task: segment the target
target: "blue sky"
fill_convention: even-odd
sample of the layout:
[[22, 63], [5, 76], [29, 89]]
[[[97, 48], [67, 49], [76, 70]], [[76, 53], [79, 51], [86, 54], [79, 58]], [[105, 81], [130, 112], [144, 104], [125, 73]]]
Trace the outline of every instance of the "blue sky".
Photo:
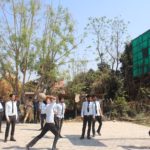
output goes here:
[[[83, 33], [83, 29], [86, 25], [88, 22], [88, 18], [91, 17], [100, 17], [105, 16], [109, 18], [120, 17], [126, 22], [130, 22], [128, 26], [128, 33], [131, 39], [133, 39], [141, 34], [147, 30], [150, 29], [150, 7], [149, 9], [150, 4], [150, 0], [53, 0], [52, 3], [57, 6], [58, 4], [59, 3], [63, 5], [64, 7], [68, 8], [72, 16], [75, 21], [75, 26], [79, 35]], [[79, 55], [85, 55], [90, 59], [94, 59], [94, 58], [95, 57], [90, 55], [90, 58], [89, 58], [88, 54], [85, 54], [83, 50], [88, 44], [86, 40], [79, 48], [79, 49], [76, 54], [78, 58], [78, 56], [82, 58], [83, 57]], [[88, 68], [91, 68], [96, 69], [97, 67], [97, 62], [93, 61], [88, 63]], [[51, 0], [47, 0], [48, 3]]]

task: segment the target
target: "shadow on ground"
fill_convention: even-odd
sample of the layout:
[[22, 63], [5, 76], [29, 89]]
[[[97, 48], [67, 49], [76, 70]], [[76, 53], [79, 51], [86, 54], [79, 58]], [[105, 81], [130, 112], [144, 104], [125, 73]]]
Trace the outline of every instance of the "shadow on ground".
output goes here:
[[126, 150], [150, 150], [150, 145], [149, 147], [147, 146], [120, 146]]
[[85, 139], [80, 140], [80, 137], [76, 135], [68, 135], [64, 136], [68, 139], [69, 139], [69, 140], [73, 145], [80, 146], [89, 146], [93, 147], [91, 146], [100, 147], [108, 147], [106, 145], [96, 139], [90, 139], [90, 140], [85, 138]]

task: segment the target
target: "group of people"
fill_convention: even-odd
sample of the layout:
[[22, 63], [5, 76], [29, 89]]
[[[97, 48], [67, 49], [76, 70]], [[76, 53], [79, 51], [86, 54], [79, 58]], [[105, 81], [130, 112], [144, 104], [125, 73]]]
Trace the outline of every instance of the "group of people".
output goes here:
[[[40, 127], [41, 133], [37, 136], [32, 140], [32, 141], [27, 144], [26, 148], [28, 149], [31, 147], [41, 138], [50, 130], [55, 136], [52, 148], [52, 150], [55, 150], [56, 148], [56, 144], [59, 138], [62, 138], [61, 134], [61, 130], [63, 123], [65, 110], [66, 108], [63, 97], [58, 97], [58, 101], [57, 103], [57, 98], [54, 96], [46, 96], [45, 100], [41, 101], [39, 107], [41, 114], [41, 129]], [[7, 142], [9, 134], [9, 129], [11, 125], [11, 128], [10, 141], [16, 141], [16, 139], [14, 137], [15, 129], [15, 125], [18, 118], [18, 114], [17, 105], [16, 99], [14, 94], [10, 94], [9, 97], [9, 102], [8, 100], [5, 104], [5, 110], [6, 124], [6, 128], [5, 133], [4, 142]], [[0, 102], [0, 112], [4, 110], [4, 109]], [[0, 126], [1, 124], [1, 117], [0, 119]], [[1, 112], [0, 114], [1, 116]]]
[[[51, 131], [54, 135], [54, 139], [52, 147], [52, 150], [56, 150], [56, 145], [58, 141], [59, 138], [62, 138], [61, 134], [61, 130], [63, 123], [65, 110], [66, 108], [63, 97], [57, 97], [50, 95], [44, 99], [44, 100], [39, 103], [40, 114], [41, 122], [41, 133], [34, 138], [26, 145], [26, 149], [29, 150], [32, 146], [36, 144], [38, 140], [39, 140], [49, 131]], [[94, 95], [87, 95], [85, 100], [82, 104], [81, 113], [81, 117], [83, 121], [82, 133], [80, 138], [81, 140], [85, 138], [86, 125], [87, 126], [88, 124], [87, 135], [87, 139], [91, 139], [91, 128], [92, 130], [92, 134], [94, 138], [96, 134], [101, 135], [101, 131], [103, 114], [101, 108], [99, 99]], [[10, 141], [16, 141], [14, 137], [16, 120], [17, 120], [18, 116], [17, 105], [16, 97], [14, 94], [10, 94], [10, 99], [5, 104], [5, 109], [1, 102], [0, 103], [0, 133], [1, 131], [1, 124], [3, 113], [4, 109], [5, 110], [6, 124], [6, 128], [5, 133], [4, 142], [7, 142], [9, 134], [9, 129], [11, 124], [11, 130]], [[95, 123], [98, 122], [99, 124], [97, 130], [95, 130]], [[150, 135], [150, 130], [149, 133]]]
[[92, 128], [93, 137], [95, 137], [96, 132], [95, 131], [95, 126], [96, 120], [99, 124], [97, 131], [98, 135], [102, 135], [101, 134], [102, 120], [103, 114], [101, 108], [99, 99], [95, 96], [97, 95], [87, 95], [86, 98], [86, 100], [82, 103], [81, 116], [83, 120], [82, 134], [81, 135], [80, 139], [84, 139], [85, 135], [85, 132], [87, 124], [88, 124], [87, 135], [87, 139], [91, 139], [91, 126]]

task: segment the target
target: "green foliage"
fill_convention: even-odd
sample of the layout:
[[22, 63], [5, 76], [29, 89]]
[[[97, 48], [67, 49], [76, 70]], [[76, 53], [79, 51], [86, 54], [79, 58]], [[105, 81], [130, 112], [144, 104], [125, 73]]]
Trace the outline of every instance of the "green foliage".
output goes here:
[[117, 97], [117, 98], [114, 102], [114, 108], [117, 113], [118, 118], [119, 117], [122, 117], [127, 116], [127, 113], [129, 109], [128, 104], [125, 98], [123, 97]]

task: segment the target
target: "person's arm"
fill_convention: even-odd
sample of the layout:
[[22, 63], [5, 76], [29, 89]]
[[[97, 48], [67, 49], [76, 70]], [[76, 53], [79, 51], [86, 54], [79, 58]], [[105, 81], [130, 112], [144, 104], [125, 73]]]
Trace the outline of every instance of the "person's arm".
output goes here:
[[84, 101], [82, 104], [81, 112], [81, 116], [83, 119], [84, 113]]
[[17, 121], [18, 116], [17, 103], [16, 101], [16, 106], [14, 107], [16, 107], [15, 111], [16, 119]]
[[100, 116], [104, 117], [103, 116], [103, 115], [100, 103], [99, 101], [99, 108]]
[[93, 102], [92, 105], [93, 117], [93, 119], [95, 119], [96, 113], [95, 107], [96, 103]]
[[8, 115], [8, 110], [9, 106], [8, 108], [8, 102], [6, 102], [5, 105], [5, 114], [7, 122], [10, 122]]

